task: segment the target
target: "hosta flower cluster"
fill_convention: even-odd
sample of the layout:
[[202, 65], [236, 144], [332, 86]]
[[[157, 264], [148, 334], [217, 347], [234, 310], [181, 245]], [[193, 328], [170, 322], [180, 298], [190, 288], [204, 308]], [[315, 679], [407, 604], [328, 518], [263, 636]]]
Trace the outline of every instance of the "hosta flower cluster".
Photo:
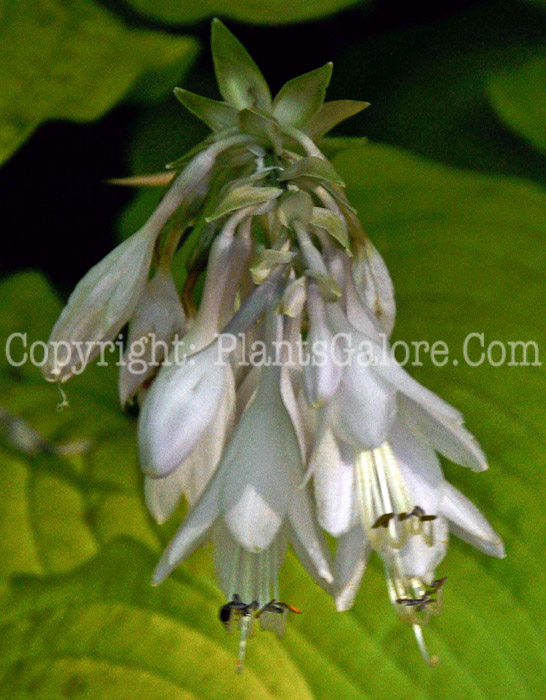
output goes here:
[[[120, 401], [140, 403], [138, 440], [148, 508], [160, 524], [170, 517], [183, 496], [190, 510], [157, 566], [153, 580], [158, 584], [202, 543], [212, 540], [219, 583], [226, 597], [219, 619], [240, 629], [240, 663], [254, 623], [282, 633], [287, 615], [300, 611], [283, 600], [276, 581], [289, 543], [313, 579], [333, 595], [339, 611], [351, 607], [372, 550], [384, 563], [390, 599], [399, 617], [412, 625], [422, 652], [430, 662], [420, 629], [440, 607], [444, 581], [435, 571], [445, 555], [450, 531], [490, 555], [503, 557], [503, 544], [479, 511], [443, 477], [438, 454], [478, 471], [486, 468], [485, 458], [458, 411], [411, 378], [395, 361], [386, 341], [396, 320], [392, 285], [383, 260], [364, 233], [344, 191], [344, 183], [316, 144], [336, 124], [366, 107], [366, 102], [324, 102], [331, 64], [289, 81], [273, 100], [265, 80], [243, 47], [218, 20], [212, 28], [213, 58], [223, 102], [176, 90], [180, 102], [213, 130], [211, 136], [169, 168], [167, 193], [145, 225], [90, 271], [73, 292], [49, 339], [56, 350], [46, 370], [48, 379], [64, 382], [84, 367], [128, 323], [126, 359], [119, 376]], [[324, 530], [338, 540], [334, 551], [325, 545]], [[250, 362], [243, 349], [248, 346], [261, 348]], [[187, 273], [184, 280], [172, 276], [183, 265]]]

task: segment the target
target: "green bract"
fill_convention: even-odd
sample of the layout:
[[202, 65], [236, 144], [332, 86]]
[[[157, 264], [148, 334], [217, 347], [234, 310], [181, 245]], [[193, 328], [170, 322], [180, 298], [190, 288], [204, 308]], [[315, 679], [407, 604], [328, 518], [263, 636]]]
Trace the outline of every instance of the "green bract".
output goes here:
[[[366, 102], [343, 100], [324, 104], [325, 95], [332, 72], [332, 63], [287, 81], [273, 101], [267, 84], [261, 72], [244, 47], [219, 19], [214, 19], [212, 25], [212, 50], [216, 75], [223, 102], [200, 96], [179, 88], [175, 90], [176, 96], [185, 107], [219, 135], [232, 130], [238, 130], [254, 135], [262, 142], [272, 147], [279, 155], [283, 147], [293, 146], [296, 138], [290, 129], [296, 128], [315, 139], [321, 137], [340, 122], [352, 116], [368, 106]], [[302, 166], [307, 172], [297, 173], [318, 177], [326, 177], [323, 172], [310, 171]], [[334, 182], [341, 183], [334, 173]], [[332, 179], [331, 173], [326, 179]], [[286, 174], [286, 179], [293, 176]]]

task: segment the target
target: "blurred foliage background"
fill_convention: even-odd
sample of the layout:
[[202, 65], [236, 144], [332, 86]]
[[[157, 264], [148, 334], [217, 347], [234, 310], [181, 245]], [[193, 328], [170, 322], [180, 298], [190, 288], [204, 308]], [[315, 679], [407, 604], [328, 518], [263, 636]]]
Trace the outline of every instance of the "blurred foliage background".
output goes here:
[[[329, 98], [366, 99], [373, 105], [341, 128], [334, 161], [369, 233], [390, 266], [399, 303], [398, 339], [446, 341], [458, 357], [467, 333], [484, 333], [486, 341], [535, 341], [544, 355], [546, 167], [546, 4], [544, 0], [441, 3], [337, 0], [0, 0], [0, 185], [4, 231], [0, 287], [0, 336], [27, 332], [29, 341], [46, 339], [64, 298], [78, 279], [153, 209], [158, 192], [135, 193], [105, 185], [106, 178], [159, 170], [205, 134], [172, 97], [174, 84], [216, 97], [208, 45], [209, 19], [217, 12], [249, 49], [275, 91], [287, 79], [331, 60], [336, 63]], [[222, 597], [215, 587], [207, 552], [199, 552], [158, 590], [149, 586], [152, 567], [176, 523], [158, 529], [144, 510], [135, 447], [133, 415], [123, 415], [117, 404], [115, 368], [94, 367], [68, 385], [70, 409], [56, 412], [57, 394], [31, 365], [11, 366], [2, 350], [0, 366], [0, 695], [8, 700], [81, 700], [306, 699], [520, 700], [546, 697], [544, 461], [546, 432], [544, 417], [546, 380], [542, 366], [421, 366], [413, 374], [462, 409], [490, 458], [491, 470], [479, 476], [446, 464], [446, 475], [483, 510], [506, 541], [508, 559], [495, 562], [456, 541], [438, 574], [449, 577], [444, 612], [426, 631], [431, 649], [443, 659], [436, 670], [423, 665], [410, 633], [390, 610], [379, 562], [371, 564], [353, 611], [341, 615], [290, 559], [281, 582], [287, 598], [304, 609], [281, 643], [265, 633], [251, 643], [244, 676], [234, 675], [234, 643], [216, 620]]]

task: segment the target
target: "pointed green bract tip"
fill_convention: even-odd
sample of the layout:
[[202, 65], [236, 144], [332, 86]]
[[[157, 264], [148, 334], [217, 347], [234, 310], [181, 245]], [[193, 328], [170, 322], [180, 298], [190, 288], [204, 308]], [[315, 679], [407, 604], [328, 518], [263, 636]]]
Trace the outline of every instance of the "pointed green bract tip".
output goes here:
[[282, 123], [299, 128], [303, 127], [319, 110], [323, 104], [332, 73], [333, 63], [329, 62], [318, 68], [288, 81], [280, 90], [273, 103], [273, 115]]
[[182, 88], [175, 88], [174, 93], [178, 101], [189, 111], [195, 116], [209, 126], [213, 131], [218, 132], [228, 128], [234, 128], [237, 124], [237, 110], [228, 104], [198, 95]]
[[220, 20], [213, 20], [211, 30], [211, 45], [214, 65], [219, 88], [223, 97], [229, 104], [238, 109], [250, 108], [269, 112], [271, 108], [271, 96], [268, 85], [258, 67], [241, 43]]

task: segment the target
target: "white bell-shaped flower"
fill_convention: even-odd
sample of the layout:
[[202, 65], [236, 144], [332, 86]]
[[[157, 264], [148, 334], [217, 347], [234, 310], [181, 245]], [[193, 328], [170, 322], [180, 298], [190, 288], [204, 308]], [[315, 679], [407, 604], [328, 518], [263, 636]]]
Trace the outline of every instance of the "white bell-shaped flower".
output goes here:
[[441, 605], [441, 589], [445, 579], [435, 579], [435, 570], [446, 554], [449, 530], [491, 556], [504, 557], [504, 548], [501, 540], [478, 509], [444, 479], [438, 459], [432, 447], [421, 440], [398, 420], [391, 430], [387, 441], [376, 449], [355, 454], [356, 493], [360, 512], [360, 522], [342, 535], [336, 557], [336, 604], [341, 611], [351, 606], [370, 553], [373, 549], [381, 555], [385, 568], [390, 598], [399, 616], [413, 626], [418, 643], [426, 660], [435, 664], [434, 658], [429, 658], [420, 628], [428, 622], [431, 614], [439, 612]]
[[[270, 602], [273, 608], [262, 612], [283, 613], [276, 597], [276, 576], [287, 539], [292, 545], [297, 555], [314, 579], [327, 588], [333, 580], [329, 562], [329, 554], [321, 536], [307, 489], [300, 487], [303, 474], [302, 460], [298, 438], [281, 393], [281, 367], [272, 363], [262, 369], [258, 386], [253, 399], [237, 425], [213, 477], [164, 553], [154, 574], [154, 583], [159, 583], [197, 547], [211, 537], [230, 546], [216, 546], [216, 562], [222, 584], [233, 610], [243, 612], [241, 620], [241, 662], [249, 630], [250, 617]], [[282, 338], [281, 319], [269, 311], [269, 337]]]

